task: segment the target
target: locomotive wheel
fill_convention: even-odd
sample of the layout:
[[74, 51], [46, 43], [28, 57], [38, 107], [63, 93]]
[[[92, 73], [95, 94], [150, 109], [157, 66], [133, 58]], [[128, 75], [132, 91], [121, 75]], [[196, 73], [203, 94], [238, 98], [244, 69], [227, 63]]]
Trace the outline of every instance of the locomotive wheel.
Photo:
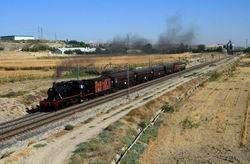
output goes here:
[[81, 99], [80, 96], [77, 100], [77, 103], [80, 104], [81, 103]]
[[59, 105], [59, 109], [63, 109], [63, 108], [67, 107], [66, 101], [65, 103], [64, 101]]

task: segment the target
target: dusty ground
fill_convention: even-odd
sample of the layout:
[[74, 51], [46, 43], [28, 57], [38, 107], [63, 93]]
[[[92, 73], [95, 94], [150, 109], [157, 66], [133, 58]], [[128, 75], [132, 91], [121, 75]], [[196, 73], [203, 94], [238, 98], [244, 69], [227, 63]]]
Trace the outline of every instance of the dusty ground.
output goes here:
[[[237, 70], [232, 77], [223, 77], [216, 81], [205, 84], [203, 88], [181, 105], [175, 113], [168, 115], [164, 124], [160, 129], [157, 139], [151, 142], [141, 158], [140, 163], [147, 164], [162, 163], [191, 163], [219, 163], [242, 163], [246, 164], [250, 163], [250, 139], [247, 145], [240, 147], [244, 115], [249, 106], [249, 96], [250, 92], [249, 88], [250, 84], [250, 65], [247, 67], [238, 67]], [[250, 59], [244, 59], [240, 63], [248, 61]]]

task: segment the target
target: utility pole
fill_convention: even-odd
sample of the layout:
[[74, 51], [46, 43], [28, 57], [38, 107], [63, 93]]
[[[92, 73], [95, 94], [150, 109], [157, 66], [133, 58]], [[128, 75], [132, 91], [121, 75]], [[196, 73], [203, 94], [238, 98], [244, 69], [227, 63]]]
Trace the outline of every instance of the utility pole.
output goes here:
[[79, 80], [79, 64], [77, 64], [77, 80]]
[[57, 65], [55, 70], [57, 70], [55, 72], [54, 81], [56, 84], [58, 73], [58, 68]]
[[151, 67], [151, 58], [149, 54], [149, 67]]
[[129, 84], [130, 86], [129, 79], [129, 64], [128, 63], [126, 64], [127, 68], [127, 98], [129, 101]]
[[37, 39], [40, 39], [40, 27], [38, 25], [38, 34]]
[[246, 48], [248, 48], [248, 39], [246, 39]]

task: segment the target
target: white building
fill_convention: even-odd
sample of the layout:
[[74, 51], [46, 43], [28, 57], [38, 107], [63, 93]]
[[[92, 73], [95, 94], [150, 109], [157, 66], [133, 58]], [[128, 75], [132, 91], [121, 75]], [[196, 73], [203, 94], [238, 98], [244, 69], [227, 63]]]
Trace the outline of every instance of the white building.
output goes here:
[[95, 52], [96, 50], [96, 48], [84, 47], [86, 48], [80, 47], [76, 47], [74, 48], [58, 48], [56, 49], [56, 53], [63, 54], [66, 52], [64, 51], [74, 51], [79, 50], [84, 53], [84, 52], [88, 53], [91, 52]]
[[223, 44], [212, 44], [210, 45], [205, 45], [207, 49], [213, 49], [221, 47], [223, 48]]
[[10, 36], [1, 36], [0, 39], [3, 40], [13, 40], [17, 41], [22, 40], [34, 40], [36, 39], [32, 36], [17, 35], [12, 35]]

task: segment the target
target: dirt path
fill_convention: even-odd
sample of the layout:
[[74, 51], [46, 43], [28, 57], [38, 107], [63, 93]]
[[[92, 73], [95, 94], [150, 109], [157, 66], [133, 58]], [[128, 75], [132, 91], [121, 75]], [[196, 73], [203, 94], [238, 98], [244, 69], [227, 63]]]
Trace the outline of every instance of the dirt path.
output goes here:
[[84, 142], [100, 133], [102, 130], [112, 123], [118, 120], [123, 116], [127, 114], [130, 111], [126, 111], [120, 112], [114, 111], [99, 117], [95, 118], [94, 120], [87, 124], [78, 128], [73, 131], [68, 133], [65, 135], [61, 136], [59, 141], [56, 137], [54, 137], [47, 139], [49, 146], [42, 148], [34, 150], [33, 148], [32, 156], [31, 158], [27, 158], [27, 160], [20, 161], [20, 163], [32, 164], [36, 163], [37, 164], [49, 164], [47, 163], [59, 164], [68, 163], [68, 160], [76, 146], [82, 142]]
[[217, 163], [221, 164], [234, 163], [242, 163], [246, 164], [250, 163], [250, 143], [245, 147], [240, 147], [240, 143], [241, 137], [244, 114], [248, 107], [249, 96], [250, 92], [250, 67], [239, 67], [233, 77], [228, 79], [222, 78], [218, 81], [208, 83], [199, 91], [181, 105], [177, 112], [168, 115], [164, 124], [159, 130], [159, 134], [156, 140], [151, 142], [141, 158], [140, 163], [147, 164], [164, 163]]

